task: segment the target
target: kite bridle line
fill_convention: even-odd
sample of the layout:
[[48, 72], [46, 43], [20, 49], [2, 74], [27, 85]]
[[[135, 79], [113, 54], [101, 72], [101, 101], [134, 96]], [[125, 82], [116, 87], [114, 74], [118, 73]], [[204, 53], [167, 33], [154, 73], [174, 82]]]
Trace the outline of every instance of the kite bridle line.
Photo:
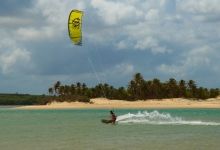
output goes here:
[[[98, 56], [100, 65], [101, 65], [101, 68], [103, 72], [104, 76], [104, 80], [107, 81], [106, 76], [106, 74], [104, 72], [103, 66], [99, 53], [97, 46], [95, 41], [91, 42], [94, 44], [96, 52]], [[100, 81], [98, 82], [100, 83], [104, 96], [105, 99], [106, 97], [103, 86]], [[91, 32], [91, 27], [89, 26], [88, 30], [89, 28], [89, 32]]]
[[[103, 86], [100, 81], [99, 77], [91, 60], [89, 56], [88, 46], [85, 44], [84, 45], [86, 46], [86, 50], [82, 45], [83, 49], [83, 50], [90, 63], [90, 64], [92, 67], [94, 72], [99, 84], [100, 84], [104, 99], [105, 98], [106, 98], [105, 92], [104, 91]], [[101, 65], [102, 70], [104, 73], [103, 69], [104, 71], [103, 67], [100, 57], [99, 53], [98, 52], [97, 46], [96, 46], [95, 42], [92, 43], [95, 45], [96, 51], [98, 55], [99, 61]], [[91, 29], [90, 27], [89, 30]], [[106, 77], [105, 78], [106, 80]]]
[[[105, 96], [105, 92], [104, 93], [103, 87], [98, 76], [94, 66], [88, 54], [84, 47], [82, 46], [83, 50], [87, 58], [87, 57], [91, 66], [92, 66], [94, 72], [96, 77], [97, 78], [98, 82], [101, 85], [101, 88], [104, 98], [106, 98], [106, 96]], [[87, 46], [86, 46], [87, 47]], [[87, 49], [88, 49], [88, 48]]]
[[104, 74], [104, 80], [107, 81], [106, 76], [106, 74], [104, 72], [103, 65], [99, 54], [97, 46], [95, 42], [93, 42], [95, 46], [96, 50], [99, 60], [100, 64], [101, 64], [101, 68]]

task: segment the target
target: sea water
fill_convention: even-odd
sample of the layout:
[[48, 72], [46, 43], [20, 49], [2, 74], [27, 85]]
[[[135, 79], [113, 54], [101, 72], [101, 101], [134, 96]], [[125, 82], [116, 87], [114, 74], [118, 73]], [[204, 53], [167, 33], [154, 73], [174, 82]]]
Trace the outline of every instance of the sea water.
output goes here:
[[0, 107], [0, 149], [3, 150], [105, 150], [187, 150], [220, 150], [220, 109], [116, 109], [115, 112], [117, 116], [117, 123], [114, 125], [101, 123], [101, 119], [106, 119], [110, 118], [108, 109], [76, 109], [54, 110], [14, 110], [9, 107]]

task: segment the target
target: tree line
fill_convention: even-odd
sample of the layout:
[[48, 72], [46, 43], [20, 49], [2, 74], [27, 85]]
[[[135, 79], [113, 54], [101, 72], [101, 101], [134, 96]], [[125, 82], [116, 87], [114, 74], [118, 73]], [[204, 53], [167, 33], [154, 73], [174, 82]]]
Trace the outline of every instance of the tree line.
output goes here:
[[38, 95], [21, 94], [15, 93], [17, 94], [9, 94], [4, 93], [0, 94], [0, 105], [29, 105], [40, 104], [42, 101], [42, 96]]
[[76, 84], [66, 85], [62, 85], [60, 81], [58, 81], [51, 87], [48, 90], [49, 95], [60, 101], [65, 100], [74, 101], [78, 100], [79, 101], [89, 102], [89, 99], [92, 98], [104, 97], [111, 100], [111, 99], [126, 100], [132, 101], [139, 100], [157, 99], [172, 98], [178, 98], [199, 99], [203, 99], [214, 98], [220, 95], [220, 92], [218, 88], [213, 88], [209, 89], [202, 87], [197, 87], [195, 81], [191, 80], [187, 81], [183, 80], [177, 81], [172, 78], [165, 82], [161, 82], [159, 79], [155, 78], [151, 80], [146, 81], [140, 73], [134, 74], [132, 80], [128, 84], [126, 88], [122, 87], [116, 88], [107, 84], [107, 83], [103, 84], [99, 84], [94, 87], [88, 88], [86, 84], [78, 82]]
[[146, 81], [140, 73], [136, 73], [128, 84], [126, 88], [122, 87], [116, 88], [107, 84], [107, 83], [103, 84], [99, 84], [94, 87], [88, 88], [86, 84], [78, 82], [76, 84], [66, 85], [62, 85], [60, 81], [57, 81], [52, 87], [48, 88], [49, 95], [40, 95], [18, 94], [19, 93], [13, 94], [0, 94], [0, 105], [44, 105], [53, 101], [71, 101], [90, 102], [90, 98], [97, 98], [102, 97], [112, 100], [110, 99], [126, 100], [130, 101], [141, 100], [155, 99], [172, 98], [200, 99], [214, 98], [220, 95], [220, 92], [218, 88], [213, 88], [209, 89], [201, 87], [197, 87], [196, 83], [192, 80], [187, 81], [183, 80], [177, 81], [172, 78], [165, 82], [161, 82], [159, 79], [155, 78], [151, 80]]

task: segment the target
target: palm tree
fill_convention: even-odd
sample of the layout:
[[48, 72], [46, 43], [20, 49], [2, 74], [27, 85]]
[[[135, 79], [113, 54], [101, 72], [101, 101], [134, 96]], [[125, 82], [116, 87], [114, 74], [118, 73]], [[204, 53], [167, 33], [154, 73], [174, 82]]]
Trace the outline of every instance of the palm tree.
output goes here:
[[64, 93], [65, 95], [69, 95], [70, 93], [70, 87], [67, 85], [65, 85], [64, 89]]
[[140, 99], [142, 94], [141, 95], [142, 91], [142, 86], [144, 82], [144, 80], [141, 74], [142, 73], [137, 73], [133, 75], [133, 79], [132, 80], [128, 86], [128, 89], [134, 97], [135, 100]]
[[95, 88], [96, 92], [96, 96], [100, 97], [104, 97], [106, 96], [102, 94], [104, 94], [103, 91], [102, 84], [101, 83], [97, 85], [96, 86]]
[[187, 88], [186, 85], [186, 81], [184, 80], [180, 80], [178, 85], [179, 87], [180, 92], [179, 90], [180, 93], [180, 97], [186, 97], [187, 96], [186, 93]]
[[52, 95], [53, 93], [54, 92], [52, 87], [48, 89], [48, 93]]
[[141, 89], [142, 93], [141, 92], [142, 96], [141, 94], [143, 100], [144, 100], [148, 99], [150, 95], [149, 90], [150, 84], [151, 86], [151, 81], [144, 81], [142, 85], [142, 91]]
[[220, 93], [219, 88], [213, 89], [212, 87], [210, 90], [210, 98], [214, 98], [218, 96], [219, 96]]
[[63, 96], [65, 92], [65, 87], [64, 86], [60, 86], [58, 90], [59, 96]]
[[150, 87], [149, 85], [150, 98], [155, 98], [159, 99], [163, 98], [162, 95], [162, 86], [160, 80], [156, 78], [154, 78], [153, 81], [152, 80]]
[[85, 95], [86, 93], [87, 87], [85, 83], [83, 83], [82, 86], [82, 95]]
[[96, 97], [95, 92], [95, 88], [93, 86], [91, 89], [90, 87], [90, 91], [89, 89], [91, 95], [90, 96], [90, 97], [95, 98]]
[[73, 96], [76, 92], [76, 88], [74, 84], [71, 84], [70, 89], [71, 96], [72, 94]]
[[60, 88], [61, 84], [61, 83], [62, 82], [58, 81], [54, 84], [54, 88], [53, 86], [55, 94], [58, 94], [58, 89]]
[[116, 98], [117, 95], [115, 94], [117, 93], [115, 88], [112, 86], [110, 86], [109, 89], [109, 95], [110, 97], [108, 98], [112, 99]]
[[195, 98], [196, 97], [196, 93], [197, 87], [194, 81], [193, 80], [189, 80], [187, 84], [188, 84], [188, 88], [191, 94], [189, 94]]
[[110, 97], [110, 89], [108, 84], [106, 82], [103, 87], [103, 90], [107, 99], [108, 98]]
[[76, 83], [77, 94], [80, 95], [81, 95], [81, 83], [79, 82]]
[[170, 78], [168, 82], [166, 84], [168, 89], [167, 89], [169, 93], [168, 94], [169, 99], [170, 98], [174, 98], [178, 97], [179, 93], [178, 86], [177, 85], [177, 81], [175, 79], [171, 78]]
[[137, 92], [136, 93], [137, 89], [136, 86], [135, 81], [131, 80], [128, 86], [128, 90], [127, 88], [128, 91], [131, 95], [132, 99], [135, 99], [135, 96]]
[[197, 98], [201, 99], [205, 99], [209, 98], [210, 94], [209, 95], [208, 89], [201, 87], [200, 86], [197, 90]]
[[127, 97], [127, 93], [124, 87], [119, 87], [117, 91], [118, 95], [117, 93], [118, 98], [117, 99], [121, 100], [125, 100]]

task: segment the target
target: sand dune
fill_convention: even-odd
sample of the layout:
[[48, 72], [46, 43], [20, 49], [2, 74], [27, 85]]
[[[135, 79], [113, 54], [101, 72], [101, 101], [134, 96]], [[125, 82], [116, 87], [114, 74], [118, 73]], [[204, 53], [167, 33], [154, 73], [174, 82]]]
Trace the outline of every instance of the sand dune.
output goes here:
[[205, 100], [192, 100], [180, 98], [167, 99], [155, 100], [157, 99], [143, 101], [141, 100], [132, 102], [128, 101], [118, 100], [110, 100], [103, 98], [101, 98], [91, 99], [91, 103], [71, 102], [53, 102], [47, 105], [42, 105], [26, 106], [16, 107], [12, 109], [99, 109], [117, 109], [122, 108], [120, 109], [127, 108], [177, 108], [220, 108], [220, 97], [216, 97], [218, 98], [214, 98]]

